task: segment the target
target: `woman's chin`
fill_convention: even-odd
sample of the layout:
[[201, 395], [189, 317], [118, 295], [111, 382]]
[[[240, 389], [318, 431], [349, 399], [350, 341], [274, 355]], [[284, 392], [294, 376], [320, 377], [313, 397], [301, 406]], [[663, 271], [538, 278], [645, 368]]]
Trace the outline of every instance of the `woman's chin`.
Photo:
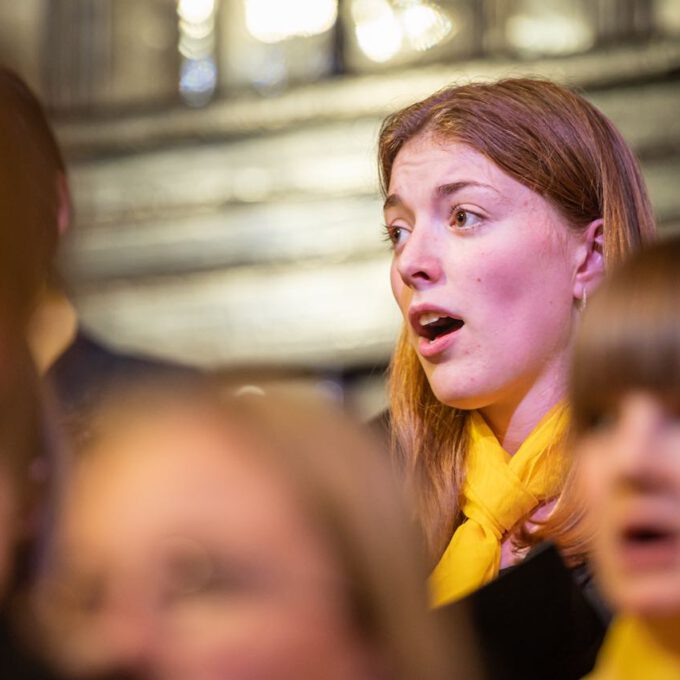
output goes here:
[[633, 582], [623, 583], [610, 594], [610, 598], [614, 605], [615, 610], [643, 618], [663, 618], [671, 616], [680, 616], [680, 577], [676, 575], [641, 579], [637, 579]]
[[429, 385], [436, 399], [445, 405], [454, 408], [464, 410], [471, 410], [483, 408], [493, 402], [493, 398], [488, 395], [486, 391], [482, 392], [478, 388], [462, 385], [459, 381], [448, 379], [444, 376], [438, 376], [435, 374], [428, 376]]
[[463, 410], [470, 410], [481, 409], [490, 404], [489, 400], [481, 395], [458, 392], [450, 390], [437, 390], [433, 389], [433, 393], [438, 401], [451, 408]]

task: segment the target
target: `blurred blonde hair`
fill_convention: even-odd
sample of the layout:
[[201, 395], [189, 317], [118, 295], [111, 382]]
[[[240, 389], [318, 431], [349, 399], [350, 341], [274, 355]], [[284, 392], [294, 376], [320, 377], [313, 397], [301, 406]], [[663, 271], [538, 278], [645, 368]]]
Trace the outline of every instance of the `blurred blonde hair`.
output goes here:
[[[284, 480], [300, 503], [307, 519], [326, 539], [348, 583], [347, 599], [354, 628], [388, 668], [387, 677], [402, 680], [476, 677], [476, 664], [468, 630], [463, 623], [450, 637], [428, 610], [425, 564], [421, 561], [422, 550], [388, 461], [362, 429], [318, 394], [279, 389], [260, 394], [255, 390], [240, 391], [207, 377], [163, 377], [111, 392], [90, 414], [84, 415], [74, 427], [73, 440], [77, 457], [97, 455], [98, 444], [144, 415], [185, 408], [205, 413], [210, 422], [220, 422], [228, 433], [239, 442], [237, 450], [260, 462]], [[448, 659], [456, 658], [455, 673]]]

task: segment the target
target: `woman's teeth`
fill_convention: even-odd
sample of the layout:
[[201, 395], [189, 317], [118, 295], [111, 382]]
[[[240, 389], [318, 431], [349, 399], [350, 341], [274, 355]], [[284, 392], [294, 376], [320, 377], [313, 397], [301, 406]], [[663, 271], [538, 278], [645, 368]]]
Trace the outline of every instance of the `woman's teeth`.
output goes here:
[[421, 315], [419, 319], [420, 326], [425, 326], [432, 323], [437, 321], [440, 319], [444, 319], [448, 318], [447, 315], [443, 315], [436, 313], [432, 312], [428, 312]]
[[431, 343], [442, 336], [458, 330], [463, 326], [463, 320], [434, 312], [430, 312], [421, 315], [419, 318], [419, 325], [418, 334], [428, 339]]

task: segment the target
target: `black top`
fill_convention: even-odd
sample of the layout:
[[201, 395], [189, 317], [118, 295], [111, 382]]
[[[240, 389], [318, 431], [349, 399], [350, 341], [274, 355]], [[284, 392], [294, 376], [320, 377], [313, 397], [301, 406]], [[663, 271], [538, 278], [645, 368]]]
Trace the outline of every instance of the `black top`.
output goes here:
[[4, 680], [60, 680], [57, 676], [45, 665], [39, 657], [20, 642], [8, 621], [7, 613], [3, 611], [0, 614], [0, 677]]
[[539, 546], [520, 564], [501, 572], [498, 578], [465, 598], [439, 609], [437, 615], [450, 618], [469, 617], [477, 637], [481, 659], [488, 678], [492, 680], [577, 680], [592, 670], [611, 617], [594, 589], [587, 569], [569, 570], [553, 545], [546, 543]]
[[115, 351], [105, 346], [91, 337], [80, 328], [73, 342], [56, 361], [47, 373], [47, 377], [63, 410], [67, 414], [78, 410], [83, 406], [90, 403], [109, 389], [120, 383], [127, 382], [137, 379], [176, 374], [190, 374], [192, 369], [155, 358]]

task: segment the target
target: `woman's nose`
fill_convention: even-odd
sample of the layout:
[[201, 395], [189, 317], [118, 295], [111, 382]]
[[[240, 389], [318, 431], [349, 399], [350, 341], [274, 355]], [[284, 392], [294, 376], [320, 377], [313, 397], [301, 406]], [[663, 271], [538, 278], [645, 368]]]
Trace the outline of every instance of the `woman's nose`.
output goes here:
[[415, 229], [397, 257], [396, 267], [399, 274], [406, 285], [415, 289], [421, 289], [439, 281], [444, 275], [440, 251], [434, 237], [424, 230]]
[[109, 663], [109, 667], [134, 672], [140, 672], [146, 669], [151, 663], [155, 655], [158, 638], [158, 623], [156, 614], [143, 608], [145, 607], [128, 604], [109, 612], [105, 619], [105, 641]]

